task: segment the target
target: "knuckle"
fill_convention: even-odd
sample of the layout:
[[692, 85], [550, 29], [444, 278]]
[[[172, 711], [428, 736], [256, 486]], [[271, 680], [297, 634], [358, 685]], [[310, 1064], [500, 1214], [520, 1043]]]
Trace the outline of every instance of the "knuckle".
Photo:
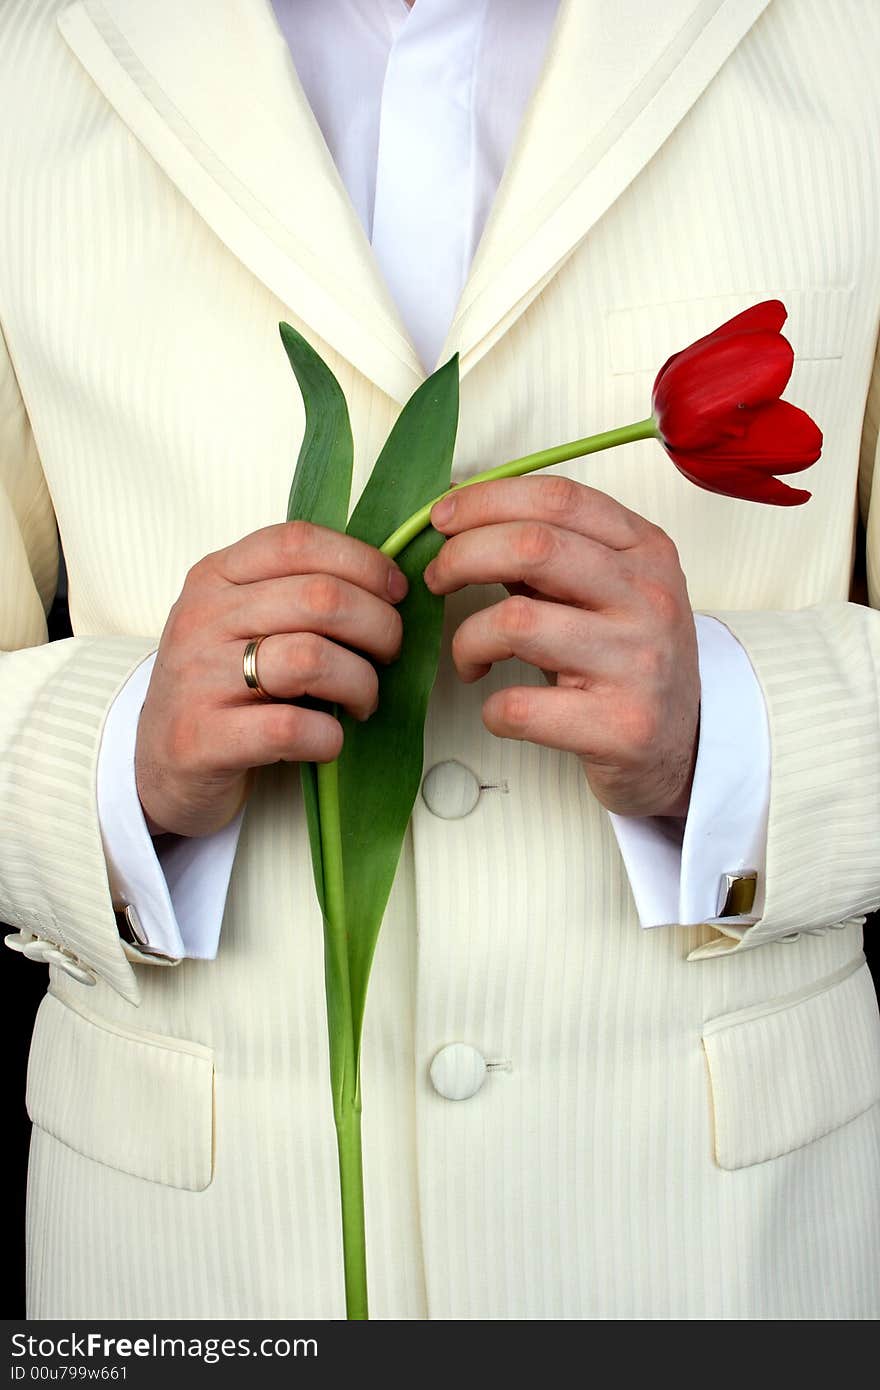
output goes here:
[[534, 601], [523, 595], [514, 595], [498, 604], [498, 624], [503, 634], [512, 638], [528, 636], [535, 632], [538, 620], [537, 610]]
[[632, 659], [634, 673], [644, 682], [655, 682], [662, 674], [664, 667], [664, 663], [661, 651], [656, 645], [646, 644], [639, 648]]
[[342, 727], [338, 720], [329, 716], [317, 727], [309, 721], [313, 718], [309, 710], [295, 704], [280, 703], [267, 708], [265, 731], [268, 749], [277, 760], [296, 761], [307, 759], [313, 761], [325, 761], [337, 756], [343, 742]]
[[195, 638], [204, 631], [205, 615], [202, 605], [182, 597], [172, 605], [165, 624], [164, 635], [171, 647], [188, 648]]
[[271, 748], [287, 751], [295, 747], [302, 737], [303, 711], [296, 705], [280, 702], [266, 707], [266, 725]]
[[516, 729], [524, 726], [528, 723], [530, 710], [528, 693], [522, 690], [508, 689], [500, 694], [497, 704], [497, 710], [499, 721], [504, 726]]
[[389, 611], [387, 641], [387, 649], [392, 657], [396, 657], [400, 651], [403, 639], [403, 622], [399, 611], [395, 608], [389, 606]]
[[454, 664], [458, 664], [466, 658], [469, 646], [470, 631], [467, 619], [454, 632], [451, 643], [451, 654]]
[[541, 502], [548, 510], [565, 514], [573, 513], [578, 505], [579, 497], [579, 485], [571, 479], [557, 475], [552, 475], [539, 480], [539, 498]]
[[311, 544], [315, 535], [315, 528], [313, 523], [299, 519], [288, 521], [278, 536], [286, 554], [294, 556]]
[[545, 563], [552, 555], [556, 548], [556, 538], [551, 528], [544, 523], [528, 521], [521, 525], [516, 540], [516, 548], [519, 559], [528, 567], [534, 567]]
[[658, 619], [665, 624], [673, 623], [677, 618], [679, 610], [679, 597], [670, 583], [663, 579], [643, 575], [634, 582], [642, 598]]
[[294, 574], [302, 565], [305, 557], [315, 549], [316, 531], [314, 524], [303, 520], [295, 520], [283, 524], [273, 531], [271, 538], [275, 554], [273, 558], [279, 568]]
[[364, 587], [371, 590], [375, 587], [384, 595], [387, 590], [388, 577], [398, 568], [397, 561], [384, 555], [378, 548], [348, 536], [343, 539], [350, 545], [352, 552], [352, 561], [356, 568], [359, 583]]
[[650, 522], [649, 525], [647, 543], [660, 562], [665, 565], [678, 566], [679, 562], [679, 556], [677, 547], [669, 534], [660, 527]]
[[198, 586], [215, 563], [214, 553], [201, 557], [188, 568], [184, 581], [183, 590], [191, 589]]
[[362, 697], [360, 703], [372, 713], [378, 707], [379, 695], [379, 682], [378, 675], [374, 667], [368, 662], [363, 662], [362, 681]]
[[296, 635], [293, 644], [292, 665], [297, 678], [306, 685], [311, 685], [326, 673], [328, 658], [327, 646], [324, 640], [316, 633], [304, 632]]
[[626, 716], [627, 742], [632, 751], [643, 753], [649, 751], [656, 742], [659, 734], [659, 721], [656, 711], [647, 703], [639, 703], [630, 707]]
[[332, 619], [338, 616], [342, 603], [342, 589], [339, 581], [332, 576], [324, 574], [309, 577], [303, 587], [303, 599], [306, 607], [315, 618], [322, 620]]

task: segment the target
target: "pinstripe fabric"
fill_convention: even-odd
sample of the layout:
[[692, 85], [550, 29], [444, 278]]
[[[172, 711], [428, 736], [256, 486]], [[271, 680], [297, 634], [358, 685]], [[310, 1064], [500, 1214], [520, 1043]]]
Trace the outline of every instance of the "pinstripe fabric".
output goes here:
[[[455, 678], [448, 645], [461, 618], [505, 592], [476, 586], [449, 600], [444, 652], [426, 732], [426, 768], [454, 758], [477, 775], [481, 798], [468, 817], [441, 820], [419, 799], [378, 949], [367, 1015], [364, 1068], [368, 1242], [374, 1316], [410, 1318], [874, 1318], [880, 1313], [877, 1004], [860, 958], [862, 914], [880, 904], [876, 450], [880, 305], [880, 111], [870, 55], [880, 44], [880, 13], [868, 0], [680, 0], [657, 6], [563, 2], [549, 57], [446, 344], [462, 350], [462, 418], [455, 467], [459, 480], [492, 462], [645, 415], [653, 373], [668, 353], [759, 298], [782, 297], [798, 357], [788, 395], [820, 420], [826, 439], [809, 506], [784, 512], [718, 498], [687, 485], [650, 441], [562, 469], [650, 517], [676, 539], [694, 608], [719, 615], [746, 646], [768, 700], [773, 748], [767, 878], [758, 923], [642, 932], [609, 821], [571, 757], [487, 734], [479, 710], [490, 690], [542, 677], [514, 661], [467, 688]], [[328, 1092], [321, 939], [295, 768], [262, 769], [244, 821], [216, 961], [157, 970], [126, 956], [116, 937], [94, 803], [94, 769], [103, 718], [117, 688], [158, 637], [190, 563], [283, 514], [303, 416], [276, 334], [280, 317], [298, 324], [337, 372], [352, 411], [358, 491], [419, 368], [303, 99], [279, 31], [264, 1], [3, 0], [0, 20], [0, 260], [0, 561], [2, 577], [0, 917], [68, 947], [100, 977], [91, 991], [54, 966], [33, 1046], [29, 1104], [36, 1119], [28, 1184], [30, 1317], [329, 1317], [342, 1315], [335, 1158]], [[453, 1040], [476, 1046], [492, 1066], [476, 1096], [453, 1104], [431, 1087], [430, 1059]], [[74, 639], [46, 646], [44, 612], [54, 586], [55, 517], [65, 541]], [[858, 500], [868, 534], [871, 609], [848, 604]], [[139, 1143], [138, 1116], [168, 1116]]]
[[[723, 1168], [736, 1169], [765, 1161], [812, 1142], [880, 1102], [880, 1032], [874, 988], [867, 965], [858, 958], [818, 985], [704, 1025], [703, 1038], [711, 1075], [715, 1118], [715, 1155]], [[856, 1079], [852, 1085], [839, 1091], [835, 1079], [842, 1071]], [[772, 1070], [763, 1065], [767, 1056], [777, 1059]]]
[[[209, 1185], [212, 1174], [213, 1101], [212, 1094], [213, 1057], [210, 1049], [108, 1024], [79, 1001], [75, 1010], [49, 993], [43, 998], [28, 1065], [27, 1106], [32, 1122], [80, 1153], [154, 1182], [200, 1191]], [[70, 1084], [59, 1093], [55, 1075], [58, 1055], [65, 1057]], [[168, 1135], [186, 1136], [187, 1144], [168, 1144]], [[106, 1127], [107, 1113], [114, 1114], [112, 1132]]]

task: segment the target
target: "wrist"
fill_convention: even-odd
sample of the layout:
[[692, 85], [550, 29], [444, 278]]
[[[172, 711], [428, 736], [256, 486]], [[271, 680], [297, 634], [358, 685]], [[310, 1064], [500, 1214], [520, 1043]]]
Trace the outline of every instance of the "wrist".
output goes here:
[[701, 717], [701, 711], [698, 707], [695, 732], [692, 741], [687, 773], [678, 795], [665, 810], [655, 813], [666, 817], [684, 819], [688, 817], [698, 754]]
[[161, 835], [175, 833], [170, 831], [160, 822], [155, 819], [148, 809], [143, 797], [141, 786], [140, 770], [136, 768], [136, 787], [141, 811], [147, 830], [152, 838], [157, 838]]
[[155, 822], [146, 810], [141, 802], [141, 807], [145, 823], [151, 837], [155, 838], [164, 834], [171, 834], [165, 828]]

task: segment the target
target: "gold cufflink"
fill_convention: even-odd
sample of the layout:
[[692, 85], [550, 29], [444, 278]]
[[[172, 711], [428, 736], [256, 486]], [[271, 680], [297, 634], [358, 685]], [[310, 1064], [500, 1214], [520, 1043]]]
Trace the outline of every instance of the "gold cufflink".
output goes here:
[[749, 870], [735, 874], [727, 873], [722, 875], [719, 887], [717, 917], [721, 918], [747, 916], [751, 913], [754, 905], [757, 883], [757, 871]]

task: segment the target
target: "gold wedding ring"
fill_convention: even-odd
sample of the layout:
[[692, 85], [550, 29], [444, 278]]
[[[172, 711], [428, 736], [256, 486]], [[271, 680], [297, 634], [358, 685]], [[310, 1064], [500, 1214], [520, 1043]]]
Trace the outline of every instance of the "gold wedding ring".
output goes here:
[[246, 685], [258, 695], [269, 699], [273, 698], [261, 686], [258, 678], [256, 662], [258, 649], [265, 635], [249, 640], [244, 650], [243, 659], [243, 672]]

